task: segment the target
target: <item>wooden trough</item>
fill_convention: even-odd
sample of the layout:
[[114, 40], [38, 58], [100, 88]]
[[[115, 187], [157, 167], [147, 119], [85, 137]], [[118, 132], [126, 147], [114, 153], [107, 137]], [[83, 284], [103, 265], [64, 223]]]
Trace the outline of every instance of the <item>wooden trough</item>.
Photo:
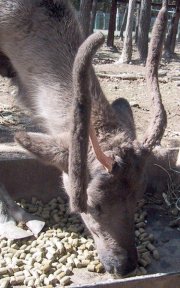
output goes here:
[[[97, 278], [93, 281], [85, 281], [81, 275], [83, 281], [79, 280], [79, 285], [75, 284], [71, 287], [88, 287], [97, 288], [101, 287], [106, 288], [150, 288], [154, 287], [161, 288], [180, 288], [180, 231], [170, 228], [166, 220], [162, 215], [162, 211], [155, 208], [150, 208], [149, 211], [150, 217], [148, 230], [154, 233], [159, 245], [158, 249], [162, 259], [158, 262], [154, 261], [148, 273], [151, 274], [144, 276], [140, 276], [123, 279], [107, 281], [98, 281]], [[45, 166], [32, 157], [28, 154], [26, 154], [24, 150], [12, 144], [0, 144], [0, 180], [6, 187], [11, 196], [16, 200], [22, 198], [29, 200], [34, 196], [41, 199], [41, 197], [45, 203], [54, 197], [58, 197], [59, 193], [63, 193], [60, 188], [60, 177], [59, 172], [54, 168], [49, 166]], [[167, 227], [164, 226], [167, 223]]]

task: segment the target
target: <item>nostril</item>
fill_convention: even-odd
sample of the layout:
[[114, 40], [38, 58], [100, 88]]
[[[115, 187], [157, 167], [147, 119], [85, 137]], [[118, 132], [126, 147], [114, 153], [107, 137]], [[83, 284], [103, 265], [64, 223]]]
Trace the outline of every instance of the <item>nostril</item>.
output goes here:
[[113, 271], [114, 273], [115, 274], [119, 276], [124, 277], [129, 276], [127, 275], [134, 273], [132, 272], [136, 271], [136, 267], [137, 269], [136, 265], [127, 264], [129, 265], [125, 266], [114, 267]]
[[126, 265], [121, 263], [120, 265], [120, 263], [116, 264], [115, 263], [111, 265], [104, 264], [105, 269], [108, 273], [116, 275], [119, 277], [123, 277], [127, 276], [127, 275], [132, 273], [136, 270], [137, 266], [135, 263], [132, 263], [126, 262]]
[[123, 261], [118, 265], [114, 267], [114, 270], [115, 274], [125, 277], [132, 273], [136, 270], [137, 266], [137, 260], [135, 256], [135, 259], [133, 259], [129, 257], [125, 259], [123, 260], [125, 261]]
[[114, 266], [108, 265], [104, 263], [105, 264], [103, 264], [106, 271], [107, 272], [111, 274], [114, 274]]

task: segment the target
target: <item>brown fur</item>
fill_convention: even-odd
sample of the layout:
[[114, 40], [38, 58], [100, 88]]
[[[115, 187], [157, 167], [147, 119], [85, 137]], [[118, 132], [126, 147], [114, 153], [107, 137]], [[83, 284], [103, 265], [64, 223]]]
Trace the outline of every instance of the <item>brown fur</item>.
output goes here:
[[[64, 0], [7, 0], [0, 3], [0, 50], [9, 60], [16, 73], [16, 78], [22, 102], [32, 111], [35, 117], [40, 117], [48, 134], [20, 133], [16, 135], [16, 140], [24, 147], [43, 161], [51, 163], [63, 171], [63, 182], [73, 210], [79, 212], [94, 238], [99, 255], [107, 271], [118, 274], [125, 275], [134, 270], [137, 264], [137, 253], [135, 245], [134, 226], [134, 214], [137, 200], [145, 190], [147, 185], [147, 179], [146, 175], [148, 162], [153, 147], [162, 137], [166, 121], [158, 86], [156, 56], [159, 60], [162, 41], [161, 34], [165, 25], [163, 15], [167, 13], [162, 9], [158, 17], [159, 25], [155, 24], [155, 29], [152, 36], [153, 40], [150, 50], [148, 66], [149, 84], [154, 86], [152, 98], [155, 110], [149, 131], [142, 143], [138, 143], [131, 109], [127, 101], [122, 99], [117, 101], [111, 106], [105, 98], [91, 64], [92, 56], [103, 40], [102, 34], [94, 34], [84, 42], [79, 23], [69, 2]], [[89, 124], [90, 118], [96, 132], [100, 146], [104, 153], [113, 159], [114, 163], [111, 172], [107, 172], [95, 156], [91, 146], [88, 146]]]

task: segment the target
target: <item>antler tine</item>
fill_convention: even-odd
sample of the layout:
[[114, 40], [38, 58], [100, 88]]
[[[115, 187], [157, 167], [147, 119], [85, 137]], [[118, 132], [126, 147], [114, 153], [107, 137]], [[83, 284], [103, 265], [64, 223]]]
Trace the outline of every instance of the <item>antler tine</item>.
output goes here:
[[87, 206], [87, 195], [86, 191], [87, 187], [87, 157], [89, 138], [89, 127], [91, 111], [91, 100], [89, 88], [90, 84], [90, 73], [92, 57], [100, 46], [104, 43], [104, 37], [102, 33], [95, 33], [88, 37], [80, 47], [76, 56], [73, 68], [73, 84], [74, 94], [73, 111], [73, 115], [71, 131], [71, 138], [69, 152], [69, 171], [71, 195], [70, 204], [72, 211], [77, 212], [86, 212]]
[[112, 172], [113, 166], [114, 162], [115, 163], [114, 159], [106, 155], [102, 150], [98, 142], [97, 135], [96, 137], [96, 132], [91, 122], [90, 123], [90, 127], [89, 131], [90, 137], [90, 141], [94, 152], [98, 161], [106, 168], [108, 172]]
[[153, 28], [151, 40], [150, 42], [148, 56], [146, 64], [146, 78], [149, 94], [151, 95], [153, 107], [153, 114], [154, 114], [146, 134], [145, 135], [143, 141], [144, 146], [151, 150], [163, 136], [167, 121], [166, 113], [163, 105], [160, 92], [158, 80], [158, 69], [162, 51], [163, 42], [165, 35], [167, 20], [167, 0], [165, 0], [161, 9], [158, 14]]

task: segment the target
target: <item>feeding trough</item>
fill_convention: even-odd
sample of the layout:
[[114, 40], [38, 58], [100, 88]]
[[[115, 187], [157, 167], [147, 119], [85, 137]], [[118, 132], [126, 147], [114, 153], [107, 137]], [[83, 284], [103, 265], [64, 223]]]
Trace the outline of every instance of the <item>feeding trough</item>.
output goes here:
[[[94, 250], [93, 241], [89, 236], [80, 219], [74, 215], [68, 216], [70, 220], [66, 220], [63, 224], [61, 216], [67, 217], [68, 205], [62, 203], [66, 203], [66, 197], [61, 187], [60, 182], [59, 173], [55, 168], [42, 164], [18, 147], [13, 145], [1, 145], [0, 174], [0, 182], [5, 185], [12, 198], [18, 201], [23, 198], [26, 203], [31, 203], [31, 210], [26, 206], [28, 211], [32, 213], [37, 210], [37, 199], [44, 203], [44, 207], [51, 202], [52, 211], [58, 208], [52, 199], [59, 199], [58, 205], [64, 205], [62, 215], [51, 214], [56, 221], [49, 222], [47, 214], [46, 220], [48, 223], [40, 234], [20, 241], [16, 240], [12, 241], [3, 239], [1, 242], [10, 241], [9, 248], [11, 250], [19, 248], [18, 262], [20, 266], [10, 272], [7, 262], [6, 265], [1, 265], [0, 272], [2, 272], [2, 266], [7, 269], [6, 276], [1, 274], [1, 283], [2, 287], [14, 287], [18, 285], [24, 285], [28, 287], [37, 287], [38, 281], [33, 281], [35, 275], [42, 279], [37, 266], [32, 274], [28, 270], [27, 263], [34, 262], [35, 264], [39, 255], [35, 248], [39, 239], [40, 243], [44, 239], [43, 245], [47, 247], [46, 254], [41, 253], [42, 259], [46, 257], [46, 264], [44, 261], [42, 265], [44, 270], [42, 274], [47, 276], [45, 282], [39, 286], [52, 285], [50, 287], [69, 285], [76, 287], [80, 285], [83, 287], [125, 287], [129, 288], [138, 287], [152, 287], [152, 285], [157, 285], [157, 287], [179, 287], [180, 283], [180, 276], [179, 267], [180, 261], [179, 257], [180, 253], [179, 239], [180, 235], [180, 231], [168, 226], [170, 219], [168, 215], [161, 205], [150, 204], [146, 205], [147, 218], [146, 219], [146, 232], [154, 236], [154, 245], [159, 254], [159, 259], [152, 258], [151, 264], [146, 267], [148, 275], [144, 275], [122, 279], [114, 279], [109, 275], [105, 273], [98, 259], [97, 251], [92, 253], [89, 261], [87, 261], [88, 257], [84, 257], [84, 253], [87, 253], [89, 247], [91, 252]], [[68, 227], [66, 233], [66, 237], [72, 235], [71, 243], [76, 243], [77, 247], [82, 247], [82, 254], [78, 259], [77, 266], [70, 271], [71, 261], [66, 262], [67, 255], [73, 254], [72, 246], [68, 245], [62, 238], [61, 227]], [[53, 241], [58, 242], [56, 249], [58, 250], [62, 249], [61, 240], [67, 249], [63, 257], [58, 255], [51, 244]], [[31, 250], [29, 258], [27, 260], [28, 247], [33, 243]], [[21, 273], [23, 263], [26, 263], [26, 272]], [[60, 264], [60, 268], [51, 266], [52, 262]], [[61, 280], [56, 281], [59, 274], [61, 275]], [[52, 271], [55, 271], [53, 275], [47, 280]], [[7, 248], [6, 253], [13, 257]], [[82, 241], [82, 243], [77, 245], [77, 241]], [[94, 268], [99, 266], [100, 271]], [[5, 286], [6, 283], [10, 283], [10, 286]], [[32, 255], [37, 254], [37, 259]], [[11, 244], [14, 249], [10, 248]], [[72, 232], [74, 228], [78, 228]], [[56, 256], [56, 260], [52, 259]]]

